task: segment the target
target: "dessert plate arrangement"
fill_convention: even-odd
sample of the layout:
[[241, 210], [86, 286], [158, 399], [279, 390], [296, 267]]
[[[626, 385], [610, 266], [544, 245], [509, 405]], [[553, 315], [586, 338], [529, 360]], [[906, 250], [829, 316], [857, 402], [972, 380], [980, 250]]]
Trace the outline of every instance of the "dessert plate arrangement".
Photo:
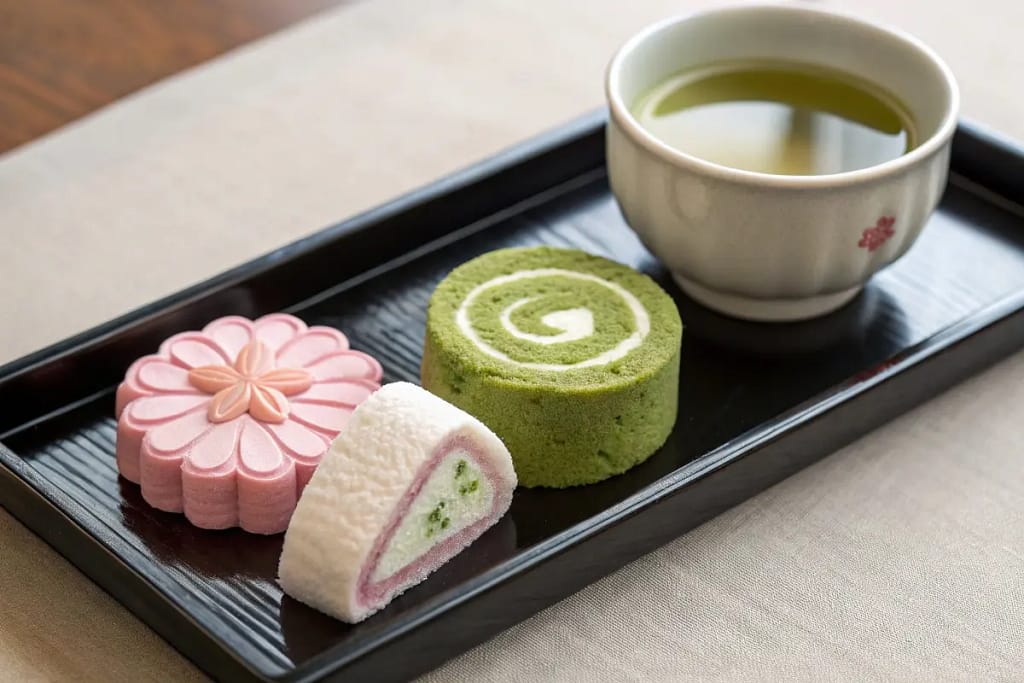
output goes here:
[[[909, 255], [874, 278], [862, 295], [832, 315], [807, 322], [764, 325], [722, 317], [690, 301], [626, 226], [609, 192], [605, 168], [603, 115], [596, 115], [501, 155], [470, 170], [0, 369], [0, 503], [211, 675], [228, 680], [390, 680], [426, 671], [705, 521], [1020, 347], [1024, 334], [1024, 177], [1021, 149], [963, 125], [954, 144], [951, 180], [940, 208]], [[576, 415], [565, 389], [593, 377], [593, 356], [625, 379], [596, 398], [603, 409]], [[588, 310], [561, 292], [555, 317], [540, 306], [552, 279], [578, 278]], [[524, 355], [522, 341], [555, 336], [574, 351]], [[542, 456], [552, 446], [581, 449], [571, 468], [552, 467]], [[500, 382], [484, 371], [500, 358], [518, 358], [519, 367]], [[637, 350], [633, 367], [610, 356], [623, 343]], [[393, 439], [368, 461], [360, 457], [382, 432]], [[544, 376], [554, 365], [576, 375], [554, 387]], [[634, 320], [636, 333], [614, 338], [615, 320]], [[351, 487], [375, 493], [363, 506]], [[502, 439], [459, 409], [479, 415]], [[595, 258], [541, 246], [580, 249]], [[373, 466], [388, 460], [388, 478]], [[566, 429], [581, 435], [566, 446]]]

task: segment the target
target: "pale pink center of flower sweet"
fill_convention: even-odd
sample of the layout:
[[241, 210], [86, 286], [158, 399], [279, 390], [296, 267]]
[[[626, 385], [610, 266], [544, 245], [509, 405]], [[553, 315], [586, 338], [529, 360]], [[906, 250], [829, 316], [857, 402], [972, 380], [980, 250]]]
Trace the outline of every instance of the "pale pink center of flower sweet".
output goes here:
[[189, 371], [188, 380], [194, 387], [213, 396], [208, 408], [208, 419], [215, 423], [230, 421], [248, 412], [252, 417], [263, 422], [280, 423], [286, 420], [290, 412], [289, 403], [286, 397], [301, 393], [309, 389], [313, 382], [313, 377], [308, 371], [298, 368], [274, 368], [274, 355], [261, 341], [254, 340], [240, 350], [233, 366], [221, 364], [198, 367]]

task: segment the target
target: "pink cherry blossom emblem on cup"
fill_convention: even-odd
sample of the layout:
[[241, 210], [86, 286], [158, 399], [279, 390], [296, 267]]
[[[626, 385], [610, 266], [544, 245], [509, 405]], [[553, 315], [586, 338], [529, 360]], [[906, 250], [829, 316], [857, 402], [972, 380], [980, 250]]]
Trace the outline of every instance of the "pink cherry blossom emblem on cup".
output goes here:
[[169, 512], [182, 512], [193, 525], [211, 530], [239, 526], [252, 533], [273, 534], [286, 530], [297, 500], [325, 452], [357, 406], [380, 387], [381, 365], [367, 354], [349, 349], [347, 337], [333, 328], [307, 325], [288, 314], [272, 314], [253, 321], [235, 315], [217, 319], [198, 332], [180, 333], [163, 342], [157, 354], [140, 358], [131, 366], [117, 392], [117, 464], [122, 477], [141, 485], [142, 496], [152, 507]]
[[893, 227], [896, 218], [892, 216], [882, 216], [877, 221], [875, 225], [869, 228], [864, 229], [861, 238], [858, 243], [859, 247], [868, 249], [869, 252], [873, 252], [882, 245], [896, 233]]

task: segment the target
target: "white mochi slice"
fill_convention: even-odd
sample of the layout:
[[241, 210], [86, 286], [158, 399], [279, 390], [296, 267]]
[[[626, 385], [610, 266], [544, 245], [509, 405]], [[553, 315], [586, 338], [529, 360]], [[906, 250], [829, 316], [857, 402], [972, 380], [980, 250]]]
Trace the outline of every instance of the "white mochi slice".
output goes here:
[[351, 624], [363, 620], [463, 550], [507, 512], [517, 481], [509, 452], [495, 434], [473, 417], [412, 383], [390, 383], [362, 403], [327, 452], [299, 500], [285, 536], [278, 577], [285, 593], [321, 611]]

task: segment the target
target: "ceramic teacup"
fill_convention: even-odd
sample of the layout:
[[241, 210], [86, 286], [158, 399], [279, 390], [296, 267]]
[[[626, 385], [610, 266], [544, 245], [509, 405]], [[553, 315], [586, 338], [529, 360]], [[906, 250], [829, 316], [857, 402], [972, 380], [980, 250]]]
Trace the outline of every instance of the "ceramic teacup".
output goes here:
[[[752, 320], [779, 321], [805, 319], [830, 312], [852, 300], [874, 273], [908, 251], [939, 201], [947, 179], [950, 145], [958, 117], [959, 93], [951, 71], [931, 49], [905, 33], [830, 10], [783, 4], [740, 4], [658, 22], [630, 39], [615, 55], [607, 71], [606, 92], [611, 113], [607, 133], [607, 158], [611, 187], [626, 219], [648, 249], [670, 269], [686, 294], [718, 312]], [[876, 166], [832, 175], [790, 176], [752, 172], [722, 166], [673, 149], [643, 128], [629, 110], [638, 97], [678, 71], [725, 61], [754, 59], [805, 63], [841, 70], [876, 84], [899, 97], [910, 113], [920, 143], [906, 154]]]

